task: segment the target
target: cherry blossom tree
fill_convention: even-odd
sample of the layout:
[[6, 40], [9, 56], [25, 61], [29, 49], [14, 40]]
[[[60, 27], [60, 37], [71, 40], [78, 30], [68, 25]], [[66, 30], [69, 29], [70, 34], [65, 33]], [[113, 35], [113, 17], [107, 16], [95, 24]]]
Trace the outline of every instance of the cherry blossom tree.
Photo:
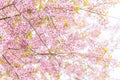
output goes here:
[[119, 44], [120, 38], [112, 36], [103, 36], [111, 31], [110, 32], [111, 35], [119, 31], [119, 22], [114, 25], [110, 25], [110, 18], [118, 19], [117, 18], [109, 15], [108, 10], [110, 7], [120, 3], [118, 0], [0, 0], [0, 79], [3, 80], [105, 80], [110, 77], [109, 75], [109, 71], [112, 67], [116, 67], [116, 64], [118, 64], [115, 59], [113, 59], [111, 54], [114, 50]]

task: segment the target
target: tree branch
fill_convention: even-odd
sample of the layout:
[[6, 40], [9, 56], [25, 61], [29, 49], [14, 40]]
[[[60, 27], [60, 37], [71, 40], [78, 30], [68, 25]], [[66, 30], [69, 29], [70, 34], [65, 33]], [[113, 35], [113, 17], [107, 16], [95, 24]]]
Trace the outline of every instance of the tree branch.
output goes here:
[[10, 3], [12, 4], [9, 4], [1, 8], [0, 9], [1, 10], [2, 10], [10, 6], [14, 5], [14, 3]]
[[[2, 55], [4, 59], [12, 68], [13, 69], [14, 68], [4, 55]], [[17, 73], [15, 72], [16, 75], [19, 80], [19, 77]]]

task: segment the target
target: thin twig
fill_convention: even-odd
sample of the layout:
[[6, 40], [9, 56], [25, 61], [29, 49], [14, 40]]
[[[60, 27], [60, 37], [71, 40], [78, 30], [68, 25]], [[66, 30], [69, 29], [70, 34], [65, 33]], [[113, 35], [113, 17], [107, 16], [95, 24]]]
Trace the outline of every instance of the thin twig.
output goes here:
[[[4, 55], [2, 55], [4, 59], [12, 68], [13, 70], [14, 66], [11, 65], [11, 64]], [[16, 75], [19, 80], [19, 75], [15, 72]]]
[[[88, 12], [95, 14], [102, 16], [107, 16], [105, 14], [99, 13], [93, 10], [85, 9], [81, 8], [81, 10]], [[108, 14], [108, 18], [109, 17], [120, 20], [120, 18], [115, 17], [113, 16], [109, 16]]]
[[14, 5], [14, 3], [10, 4], [9, 4], [1, 8], [0, 9], [1, 10], [2, 10], [10, 6]]

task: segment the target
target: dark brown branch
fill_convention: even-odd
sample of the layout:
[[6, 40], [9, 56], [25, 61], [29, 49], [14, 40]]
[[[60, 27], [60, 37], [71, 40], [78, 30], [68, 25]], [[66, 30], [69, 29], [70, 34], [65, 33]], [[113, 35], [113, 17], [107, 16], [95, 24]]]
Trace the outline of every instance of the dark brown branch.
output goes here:
[[0, 9], [1, 10], [2, 10], [10, 6], [14, 5], [14, 3], [10, 3], [12, 4], [9, 4], [1, 8]]
[[0, 18], [0, 20], [4, 20], [14, 17], [20, 16], [20, 14], [16, 14], [16, 15], [9, 17], [10, 16], [6, 17]]
[[[15, 67], [11, 65], [11, 64], [4, 55], [2, 55], [5, 61], [13, 68]], [[15, 72], [16, 75], [19, 80], [19, 77], [17, 73]]]
[[19, 50], [21, 49], [15, 48], [8, 48], [8, 50]]
[[[0, 18], [0, 20], [4, 20], [15, 17], [20, 16], [22, 15], [20, 14], [16, 14], [12, 16], [7, 16], [6, 14], [6, 17]], [[20, 13], [28, 12], [28, 10], [26, 10]]]
[[12, 17], [3, 17], [5, 18], [0, 18], [0, 20], [4, 20], [10, 18]]
[[6, 62], [11, 66], [13, 66], [11, 64], [4, 55], [2, 55]]

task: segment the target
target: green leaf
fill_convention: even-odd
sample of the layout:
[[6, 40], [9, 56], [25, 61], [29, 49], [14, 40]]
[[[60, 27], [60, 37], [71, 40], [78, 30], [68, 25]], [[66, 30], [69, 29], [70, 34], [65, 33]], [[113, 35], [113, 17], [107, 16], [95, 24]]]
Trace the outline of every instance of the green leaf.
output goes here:
[[32, 33], [29, 29], [26, 34], [26, 38], [28, 39], [28, 37], [31, 41], [33, 39], [32, 34]]
[[88, 0], [84, 0], [83, 4], [84, 2], [84, 6], [86, 6], [88, 4]]

